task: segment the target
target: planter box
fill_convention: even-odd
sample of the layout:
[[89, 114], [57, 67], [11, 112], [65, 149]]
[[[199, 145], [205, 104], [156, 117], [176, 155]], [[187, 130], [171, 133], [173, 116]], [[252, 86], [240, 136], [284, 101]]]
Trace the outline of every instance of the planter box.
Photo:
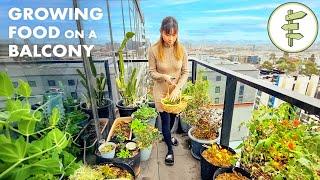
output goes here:
[[[121, 122], [129, 123], [133, 120], [132, 119], [131, 117], [122, 117], [115, 119], [113, 124], [111, 128], [106, 141], [111, 141], [111, 139], [114, 133], [116, 126]], [[132, 136], [132, 131], [130, 127], [130, 133], [129, 140], [131, 140]]]

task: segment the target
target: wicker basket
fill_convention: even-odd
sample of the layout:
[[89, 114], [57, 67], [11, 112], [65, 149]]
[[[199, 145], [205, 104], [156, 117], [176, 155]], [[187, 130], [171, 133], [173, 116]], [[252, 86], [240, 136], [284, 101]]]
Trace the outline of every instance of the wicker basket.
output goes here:
[[180, 102], [177, 104], [172, 105], [168, 104], [164, 104], [166, 103], [162, 102], [166, 99], [164, 98], [162, 99], [161, 100], [161, 105], [163, 110], [169, 113], [178, 114], [184, 110], [187, 106], [187, 102], [183, 100], [180, 99]]

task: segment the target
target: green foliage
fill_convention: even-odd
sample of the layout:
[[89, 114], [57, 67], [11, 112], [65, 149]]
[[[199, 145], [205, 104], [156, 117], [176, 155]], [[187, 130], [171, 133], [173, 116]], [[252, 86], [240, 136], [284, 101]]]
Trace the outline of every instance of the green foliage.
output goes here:
[[140, 149], [148, 148], [151, 145], [155, 142], [160, 139], [160, 133], [157, 128], [155, 128], [152, 126], [146, 123], [144, 123], [139, 119], [134, 119], [131, 124], [131, 128], [136, 138], [137, 143]]
[[123, 102], [125, 106], [135, 106], [136, 101], [137, 97], [137, 68], [134, 68], [129, 76], [126, 81], [125, 73], [126, 75], [125, 70], [123, 56], [123, 50], [125, 47], [127, 43], [127, 41], [131, 39], [135, 34], [132, 32], [127, 32], [125, 37], [122, 42], [121, 45], [118, 50], [119, 58], [119, 77], [116, 78], [116, 84], [120, 94], [124, 101], [125, 102]]
[[134, 117], [135, 118], [139, 119], [143, 121], [149, 121], [149, 120], [154, 118], [158, 115], [155, 109], [155, 108], [150, 107], [146, 105], [141, 106], [138, 110], [133, 113]]
[[[106, 86], [106, 78], [104, 74], [103, 73], [97, 74], [97, 71], [91, 56], [89, 58], [90, 67], [92, 74], [95, 79], [94, 88], [94, 96], [96, 99], [98, 108], [104, 105], [105, 105], [105, 95], [104, 91]], [[81, 79], [80, 82], [85, 88], [87, 92], [86, 99], [90, 99], [89, 91], [88, 80], [84, 73], [79, 69], [76, 70]], [[87, 102], [87, 106], [89, 109], [90, 105], [89, 102]]]
[[129, 158], [133, 155], [132, 154], [129, 150], [124, 148], [125, 149], [122, 149], [115, 155], [119, 158], [123, 158], [121, 159]]
[[[210, 91], [210, 85], [208, 80], [204, 80], [200, 78], [199, 80], [198, 78], [194, 84], [190, 81], [187, 82], [187, 87], [183, 90], [183, 94], [184, 94], [190, 97], [187, 108], [182, 112], [182, 116], [184, 121], [189, 124], [193, 125], [198, 121], [197, 114], [197, 110], [201, 107], [202, 107], [211, 103], [210, 94], [209, 89]], [[202, 77], [200, 72], [199, 77]]]
[[302, 66], [299, 73], [305, 75], [309, 76], [314, 75], [319, 75], [320, 73], [318, 69], [317, 68], [317, 64], [314, 62], [310, 60], [304, 62], [303, 61]]
[[261, 68], [264, 68], [268, 70], [272, 70], [273, 68], [273, 64], [272, 63], [268, 61], [264, 61], [262, 65], [261, 64]]
[[69, 134], [56, 128], [56, 125], [60, 117], [59, 112], [56, 108], [52, 111], [48, 126], [43, 129], [36, 131], [36, 125], [43, 120], [42, 115], [39, 110], [32, 110], [27, 98], [20, 100], [13, 97], [14, 93], [25, 97], [29, 97], [31, 93], [31, 89], [28, 84], [20, 80], [18, 88], [12, 88], [12, 82], [6, 73], [0, 72], [0, 86], [5, 89], [1, 89], [0, 96], [6, 98], [6, 107], [0, 113], [0, 123], [2, 127], [0, 130], [0, 144], [1, 148], [0, 155], [0, 179], [55, 179], [62, 175], [70, 175], [80, 164], [75, 162], [75, 158], [64, 150], [70, 141]]
[[250, 135], [240, 146], [242, 149], [241, 163], [258, 179], [319, 179], [320, 165], [320, 156], [319, 145], [320, 135], [319, 131], [315, 131], [312, 124], [305, 124], [300, 122], [296, 115], [295, 110], [290, 104], [283, 104], [277, 108], [271, 108], [263, 106], [259, 109], [254, 111], [252, 118], [247, 125], [249, 129]]

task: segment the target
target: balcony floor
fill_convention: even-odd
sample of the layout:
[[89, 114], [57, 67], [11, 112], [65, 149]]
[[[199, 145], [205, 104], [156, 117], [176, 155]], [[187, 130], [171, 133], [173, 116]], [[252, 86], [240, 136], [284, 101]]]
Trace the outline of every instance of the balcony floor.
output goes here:
[[[154, 145], [150, 159], [140, 164], [141, 168], [141, 172], [137, 179], [138, 180], [197, 180], [201, 179], [200, 176], [200, 161], [193, 158], [189, 149], [187, 141], [188, 137], [187, 134], [173, 134], [173, 136], [177, 138], [179, 142], [179, 146], [174, 146], [175, 164], [172, 166], [165, 166], [164, 160], [167, 150], [165, 142], [159, 142]], [[234, 141], [230, 142], [230, 146], [234, 149], [242, 142], [240, 141]]]
[[145, 162], [141, 162], [141, 172], [137, 179], [140, 180], [169, 180], [167, 179], [174, 180], [196, 180], [200, 179], [200, 162], [193, 158], [188, 148], [188, 144], [185, 139], [189, 139], [187, 135], [176, 134], [172, 135], [177, 138], [179, 142], [179, 146], [173, 146], [174, 148], [175, 164], [172, 166], [165, 166], [164, 159], [167, 152], [167, 148], [166, 147], [165, 142], [159, 142], [154, 145], [151, 156], [149, 160]]

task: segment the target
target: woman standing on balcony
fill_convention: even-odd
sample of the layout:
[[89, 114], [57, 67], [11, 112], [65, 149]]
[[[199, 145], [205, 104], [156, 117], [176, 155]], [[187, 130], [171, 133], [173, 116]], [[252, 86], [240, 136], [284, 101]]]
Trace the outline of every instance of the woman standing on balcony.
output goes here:
[[178, 24], [175, 18], [169, 16], [163, 19], [160, 30], [160, 37], [159, 41], [150, 47], [148, 52], [149, 72], [153, 80], [154, 80], [153, 95], [157, 111], [160, 113], [162, 124], [162, 131], [164, 138], [166, 144], [168, 149], [168, 152], [165, 158], [165, 165], [174, 165], [174, 158], [172, 145], [178, 145], [178, 142], [175, 138], [171, 137], [170, 126], [170, 122], [175, 120], [176, 115], [164, 111], [161, 106], [161, 99], [167, 96], [168, 92], [171, 100], [177, 99], [180, 95], [181, 89], [186, 82], [188, 78], [188, 59], [187, 54], [183, 46], [179, 43], [178, 38]]

